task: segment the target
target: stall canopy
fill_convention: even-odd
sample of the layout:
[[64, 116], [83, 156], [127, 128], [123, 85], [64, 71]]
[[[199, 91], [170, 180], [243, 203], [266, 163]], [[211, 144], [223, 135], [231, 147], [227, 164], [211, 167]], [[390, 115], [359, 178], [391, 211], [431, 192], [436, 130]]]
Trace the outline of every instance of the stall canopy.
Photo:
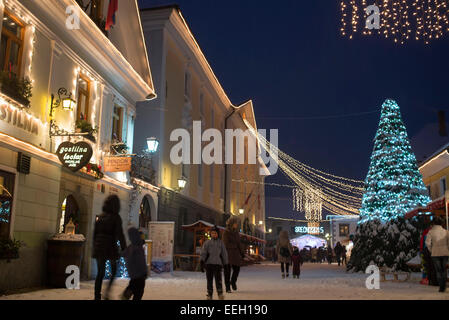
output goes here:
[[301, 251], [304, 247], [309, 246], [312, 248], [316, 247], [318, 248], [322, 246], [326, 246], [327, 243], [326, 240], [312, 235], [307, 234], [290, 240], [291, 244], [299, 248]]
[[[208, 232], [213, 226], [214, 228], [214, 224], [201, 220], [199, 220], [195, 222], [195, 223], [187, 225], [182, 225], [182, 229], [194, 232], [199, 231], [203, 231]], [[239, 233], [240, 237], [248, 240], [251, 241], [262, 243], [266, 243], [266, 241], [257, 237], [241, 233]], [[222, 233], [225, 229], [226, 228], [219, 226], [218, 227], [220, 230]]]
[[409, 219], [421, 214], [422, 213], [432, 212], [434, 215], [441, 215], [441, 216], [446, 214], [445, 205], [445, 197], [443, 196], [429, 203], [428, 206], [415, 208], [415, 209], [410, 211], [405, 215], [405, 219]]

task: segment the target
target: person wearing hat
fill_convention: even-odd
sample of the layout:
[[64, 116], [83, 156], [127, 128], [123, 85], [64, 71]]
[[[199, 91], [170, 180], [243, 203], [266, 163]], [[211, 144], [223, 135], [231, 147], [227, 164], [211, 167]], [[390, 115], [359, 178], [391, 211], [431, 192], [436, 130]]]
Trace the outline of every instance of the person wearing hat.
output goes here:
[[213, 291], [213, 280], [215, 277], [215, 281], [217, 293], [220, 300], [224, 299], [223, 293], [222, 278], [222, 267], [228, 264], [228, 258], [227, 251], [223, 242], [219, 237], [219, 230], [217, 226], [215, 226], [210, 230], [211, 239], [206, 241], [202, 247], [200, 256], [201, 270], [202, 272], [206, 271], [207, 285], [207, 299], [212, 301]]

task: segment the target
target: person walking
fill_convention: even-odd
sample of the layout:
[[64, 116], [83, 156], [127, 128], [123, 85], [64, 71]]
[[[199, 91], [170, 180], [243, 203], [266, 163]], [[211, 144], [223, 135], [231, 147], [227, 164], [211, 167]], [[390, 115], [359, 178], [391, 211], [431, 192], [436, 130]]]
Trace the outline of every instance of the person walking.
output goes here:
[[212, 301], [213, 293], [213, 281], [215, 277], [216, 288], [219, 299], [222, 300], [224, 299], [223, 293], [222, 282], [222, 266], [228, 265], [228, 258], [227, 251], [224, 244], [222, 240], [219, 239], [219, 231], [218, 227], [214, 226], [210, 231], [211, 235], [211, 239], [206, 241], [203, 246], [201, 250], [200, 261], [201, 266], [201, 270], [203, 273], [206, 269], [207, 287], [207, 299]]
[[298, 278], [299, 280], [300, 272], [300, 268], [303, 262], [299, 251], [298, 247], [294, 247], [293, 253], [292, 256], [292, 263], [293, 269], [292, 274], [293, 272], [293, 278]]
[[315, 247], [311, 249], [311, 258], [313, 263], [317, 263], [318, 261], [318, 249]]
[[337, 261], [339, 267], [341, 262], [341, 257], [342, 251], [343, 249], [341, 243], [340, 245], [340, 241], [339, 243], [338, 241], [334, 249], [334, 251]]
[[347, 262], [347, 256], [346, 258], [347, 253], [346, 246], [344, 245], [342, 245], [341, 254], [341, 261], [342, 265], [345, 264], [346, 266]]
[[145, 241], [142, 236], [142, 233], [135, 227], [128, 228], [128, 237], [131, 243], [125, 250], [123, 254], [125, 259], [128, 273], [130, 280], [128, 287], [125, 290], [122, 295], [122, 300], [129, 300], [132, 295], [134, 300], [141, 300], [144, 293], [145, 283], [147, 276], [147, 265], [145, 257], [145, 253], [143, 247]]
[[333, 255], [333, 251], [331, 247], [332, 246], [328, 246], [327, 251], [327, 258], [328, 264], [331, 264], [332, 263]]
[[95, 223], [93, 239], [93, 253], [92, 257], [96, 259], [97, 265], [97, 274], [95, 282], [95, 300], [101, 300], [102, 296], [101, 295], [102, 283], [105, 273], [106, 261], [109, 260], [111, 267], [111, 277], [106, 291], [103, 297], [105, 300], [109, 300], [109, 294], [116, 275], [117, 267], [117, 261], [119, 258], [119, 254], [117, 242], [120, 241], [120, 245], [122, 252], [126, 247], [126, 243], [122, 227], [122, 221], [119, 214], [120, 210], [120, 201], [117, 195], [110, 195], [105, 199], [102, 210], [104, 212], [98, 217]]
[[449, 254], [449, 232], [443, 228], [444, 222], [442, 218], [438, 216], [434, 218], [431, 229], [428, 233], [425, 242], [431, 254], [433, 265], [434, 265], [439, 285], [439, 292], [445, 292], [446, 288], [447, 274], [446, 268], [448, 260]]
[[[232, 285], [232, 290], [237, 291], [237, 282], [240, 269], [244, 255], [244, 251], [241, 244], [240, 240], [240, 236], [238, 231], [239, 219], [235, 217], [232, 217], [227, 220], [225, 232], [224, 230], [223, 235], [223, 241], [227, 251], [228, 259], [229, 263], [225, 265], [224, 270], [225, 285], [227, 293], [231, 293], [231, 287]], [[231, 273], [231, 268], [232, 270], [232, 276]]]
[[[280, 232], [279, 240], [277, 242], [277, 246], [278, 250], [277, 254], [278, 256], [278, 260], [281, 264], [281, 266], [282, 278], [289, 277], [289, 266], [291, 262], [291, 257], [293, 252], [292, 247], [289, 240], [288, 233], [285, 229]], [[284, 270], [284, 266], [285, 264], [285, 268]]]

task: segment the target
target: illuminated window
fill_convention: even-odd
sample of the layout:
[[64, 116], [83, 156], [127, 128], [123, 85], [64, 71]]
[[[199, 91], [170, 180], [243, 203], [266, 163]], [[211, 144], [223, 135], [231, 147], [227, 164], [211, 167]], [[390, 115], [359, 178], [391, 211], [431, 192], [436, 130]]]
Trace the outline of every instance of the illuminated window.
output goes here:
[[23, 48], [24, 30], [25, 30], [24, 26], [17, 18], [13, 16], [5, 9], [4, 13], [2, 30], [1, 34], [0, 55], [0, 62], [1, 70], [5, 71], [9, 71], [13, 73], [17, 76], [19, 76], [21, 64]]
[[349, 236], [349, 224], [340, 224], [339, 227], [339, 236], [341, 237], [345, 237]]
[[4, 239], [9, 238], [12, 209], [15, 176], [14, 174], [3, 171], [0, 170], [0, 239]]
[[118, 142], [122, 141], [122, 133], [123, 113], [123, 108], [119, 107], [115, 105], [113, 110], [112, 121], [112, 141]]
[[90, 83], [89, 79], [81, 75], [80, 76], [78, 80], [78, 89], [77, 112], [77, 119], [80, 120], [85, 120], [89, 121], [89, 105], [90, 87]]

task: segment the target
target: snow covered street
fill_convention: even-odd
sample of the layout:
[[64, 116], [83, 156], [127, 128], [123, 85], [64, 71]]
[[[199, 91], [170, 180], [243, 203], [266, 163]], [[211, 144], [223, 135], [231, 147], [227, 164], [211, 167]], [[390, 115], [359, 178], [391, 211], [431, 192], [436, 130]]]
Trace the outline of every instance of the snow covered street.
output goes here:
[[[445, 293], [438, 293], [438, 287], [419, 285], [420, 274], [414, 273], [409, 282], [380, 282], [380, 290], [368, 290], [365, 286], [365, 281], [368, 275], [360, 273], [346, 273], [345, 268], [335, 265], [305, 263], [302, 268], [300, 279], [287, 278], [282, 280], [279, 264], [266, 263], [261, 265], [255, 265], [242, 268], [238, 283], [238, 291], [225, 296], [225, 300], [249, 300], [268, 299], [279, 300], [364, 299], [370, 300], [385, 299], [444, 299], [449, 300], [449, 290]], [[146, 282], [145, 293], [143, 299], [156, 300], [203, 300], [206, 296], [206, 285], [205, 274], [192, 272], [175, 272], [171, 274], [157, 275], [153, 274]], [[80, 290], [55, 289], [43, 290], [0, 297], [0, 299], [39, 300], [92, 300], [94, 281], [82, 282]], [[126, 287], [128, 280], [119, 278], [114, 286], [112, 299], [118, 299], [120, 293]], [[216, 291], [213, 298], [216, 299]]]

